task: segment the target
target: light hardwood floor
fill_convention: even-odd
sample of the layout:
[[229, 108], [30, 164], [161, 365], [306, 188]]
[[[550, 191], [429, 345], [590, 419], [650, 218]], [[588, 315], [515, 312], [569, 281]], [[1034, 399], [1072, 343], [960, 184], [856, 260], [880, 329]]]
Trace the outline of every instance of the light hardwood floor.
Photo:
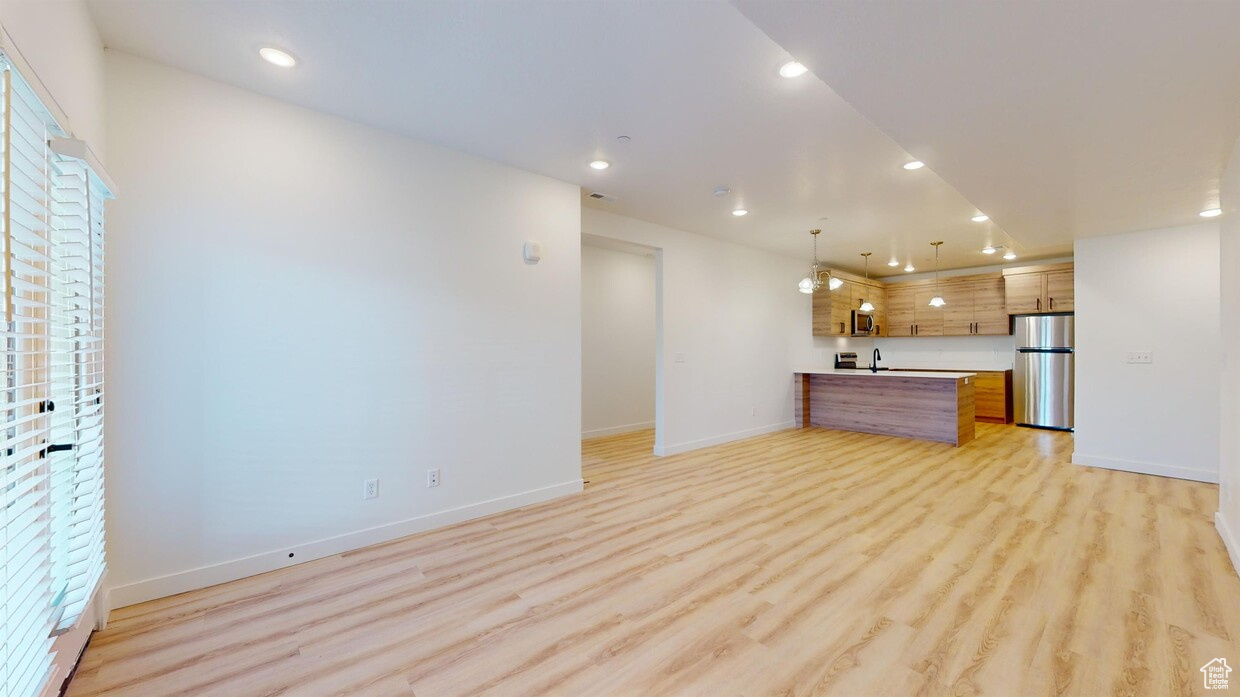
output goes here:
[[921, 695], [1205, 695], [1200, 667], [1217, 656], [1240, 668], [1240, 585], [1212, 524], [1217, 486], [1072, 466], [1072, 436], [979, 423], [977, 440], [961, 448], [889, 437], [812, 429], [787, 431], [672, 457], [652, 458], [650, 432], [593, 440], [584, 445], [586, 493], [215, 587], [120, 610], [91, 644], [69, 695], [95, 695], [369, 695]]

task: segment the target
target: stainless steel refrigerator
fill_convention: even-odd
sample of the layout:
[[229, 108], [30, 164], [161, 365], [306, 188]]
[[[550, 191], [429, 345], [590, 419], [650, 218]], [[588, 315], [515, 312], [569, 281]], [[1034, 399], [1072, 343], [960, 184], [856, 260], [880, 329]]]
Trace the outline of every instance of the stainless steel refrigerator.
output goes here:
[[1069, 315], [1014, 316], [1016, 347], [1013, 383], [1015, 420], [1016, 425], [1070, 431], [1074, 428], [1073, 398], [1074, 386], [1074, 317]]

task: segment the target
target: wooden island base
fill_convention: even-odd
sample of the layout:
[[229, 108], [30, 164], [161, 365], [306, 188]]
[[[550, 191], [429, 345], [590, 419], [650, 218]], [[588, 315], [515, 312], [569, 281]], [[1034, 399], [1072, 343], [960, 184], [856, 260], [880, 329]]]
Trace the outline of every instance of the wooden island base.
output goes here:
[[817, 427], [896, 436], [961, 445], [975, 438], [975, 411], [973, 375], [948, 373], [928, 374], [849, 372], [822, 371], [795, 373], [796, 421], [798, 427]]

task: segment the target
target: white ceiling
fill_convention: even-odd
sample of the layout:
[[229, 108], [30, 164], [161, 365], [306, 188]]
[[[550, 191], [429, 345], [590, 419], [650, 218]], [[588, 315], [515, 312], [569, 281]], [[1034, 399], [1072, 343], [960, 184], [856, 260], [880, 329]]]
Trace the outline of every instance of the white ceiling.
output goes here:
[[983, 209], [1009, 233], [1027, 244], [1061, 244], [1076, 238], [1202, 222], [1196, 213], [1217, 206], [1221, 171], [1240, 130], [1240, 3], [1235, 0], [1078, 0], [1074, 2], [943, 0], [924, 2], [886, 0], [811, 2], [792, 0], [734, 0], [739, 9], [877, 125]]
[[[294, 103], [544, 174], [620, 197], [615, 204], [587, 204], [673, 227], [808, 258], [810, 228], [822, 226], [821, 258], [858, 271], [861, 251], [875, 251], [871, 274], [900, 273], [882, 264], [892, 255], [925, 269], [932, 239], [944, 239], [943, 267], [975, 266], [994, 261], [976, 251], [986, 243], [1013, 244], [1025, 259], [1064, 254], [1074, 236], [1194, 221], [1216, 188], [1226, 139], [1236, 136], [1237, 49], [1219, 44], [1225, 28], [1211, 29], [1161, 11], [1138, 22], [1109, 2], [1110, 13], [1045, 2], [739, 2], [742, 11], [722, 1], [609, 2], [604, 0], [479, 2], [337, 2], [333, 0], [89, 0], [106, 45]], [[301, 60], [296, 70], [281, 70], [258, 60], [257, 49], [268, 44], [287, 49]], [[791, 56], [776, 40], [817, 72], [792, 81], [775, 72]], [[1238, 1], [1211, 14], [1231, 28]], [[911, 152], [931, 166], [915, 172], [901, 170]], [[978, 204], [999, 223], [971, 223]], [[597, 156], [615, 163], [602, 173], [585, 166]], [[1173, 37], [1149, 33], [1155, 22], [1165, 21]], [[733, 189], [724, 199], [711, 195], [717, 184]], [[739, 205], [752, 211], [742, 219], [729, 214]], [[1188, 69], [1193, 88], [1179, 84]]]

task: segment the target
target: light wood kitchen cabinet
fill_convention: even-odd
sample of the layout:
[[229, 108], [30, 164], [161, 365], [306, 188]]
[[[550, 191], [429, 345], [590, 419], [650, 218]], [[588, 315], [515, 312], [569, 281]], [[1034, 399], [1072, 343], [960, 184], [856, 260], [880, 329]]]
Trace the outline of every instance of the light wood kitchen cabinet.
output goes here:
[[1001, 277], [977, 281], [972, 284], [973, 288], [974, 335], [1006, 335], [1011, 333], [1009, 318], [1005, 306], [1005, 278]]
[[1005, 371], [987, 371], [977, 372], [974, 383], [975, 391], [975, 420], [994, 423], [1009, 423], [1013, 421], [1012, 389], [1012, 370]]
[[1063, 312], [1074, 311], [1074, 270], [1047, 273], [1046, 278], [1048, 307], [1051, 312]]
[[1005, 283], [1005, 306], [1007, 314], [1011, 315], [1074, 311], [1074, 278], [1073, 265], [1069, 263], [1007, 269], [1003, 271]]
[[913, 336], [942, 336], [944, 332], [944, 309], [931, 307], [928, 302], [939, 292], [936, 288], [931, 286], [916, 289], [914, 293], [914, 323]]
[[836, 330], [839, 324], [833, 322], [835, 315], [833, 304], [835, 297], [835, 292], [827, 290], [825, 287], [812, 294], [812, 328], [814, 336], [836, 336], [840, 333]]
[[1021, 314], [1034, 314], [1042, 311], [1042, 299], [1045, 295], [1045, 287], [1046, 275], [1036, 273], [1005, 277], [1005, 301], [1006, 313], [1010, 315]]
[[[891, 285], [886, 288], [888, 325], [885, 336], [944, 336], [1005, 335], [1010, 333], [1009, 320], [1004, 305], [1004, 278], [998, 273], [953, 278], [939, 282], [921, 281]], [[936, 293], [942, 295], [946, 304], [941, 308], [929, 307], [929, 301]]]
[[944, 331], [944, 314], [942, 309], [930, 307], [928, 303], [935, 293], [934, 287], [915, 285], [904, 286], [894, 285], [886, 288], [886, 314], [888, 323], [883, 335], [892, 337], [931, 336], [942, 336]]
[[852, 311], [859, 308], [863, 300], [869, 300], [875, 307], [874, 313], [879, 335], [885, 335], [884, 328], [886, 321], [886, 294], [883, 288], [852, 281], [844, 281], [843, 285], [834, 290], [823, 288], [813, 294], [813, 336], [852, 336]]
[[814, 336], [848, 336], [852, 329], [848, 326], [850, 318], [850, 296], [851, 290], [847, 281], [843, 286], [834, 290], [829, 290], [825, 286], [813, 294], [812, 307], [813, 307], [812, 324]]
[[[851, 303], [850, 311], [859, 309], [862, 303], [867, 300], [875, 307], [872, 312], [875, 322], [875, 336], [885, 336], [886, 312], [886, 294], [884, 289], [880, 287], [861, 283], [849, 283]], [[848, 317], [849, 322], [848, 329], [851, 333], [851, 313]]]
[[1000, 276], [964, 282], [956, 282], [943, 285], [943, 296], [947, 303], [944, 309], [944, 336], [989, 335], [1007, 335], [1010, 331], [1008, 317], [1004, 305], [1004, 279]]
[[915, 312], [914, 308], [915, 296], [913, 287], [889, 286], [886, 293], [886, 311], [888, 324], [884, 331], [886, 336], [893, 337], [909, 337], [914, 335], [915, 319]]
[[970, 335], [974, 333], [974, 295], [972, 285], [965, 283], [951, 283], [941, 286], [941, 293], [947, 304], [941, 310], [943, 318], [943, 327], [942, 334], [947, 336]]

